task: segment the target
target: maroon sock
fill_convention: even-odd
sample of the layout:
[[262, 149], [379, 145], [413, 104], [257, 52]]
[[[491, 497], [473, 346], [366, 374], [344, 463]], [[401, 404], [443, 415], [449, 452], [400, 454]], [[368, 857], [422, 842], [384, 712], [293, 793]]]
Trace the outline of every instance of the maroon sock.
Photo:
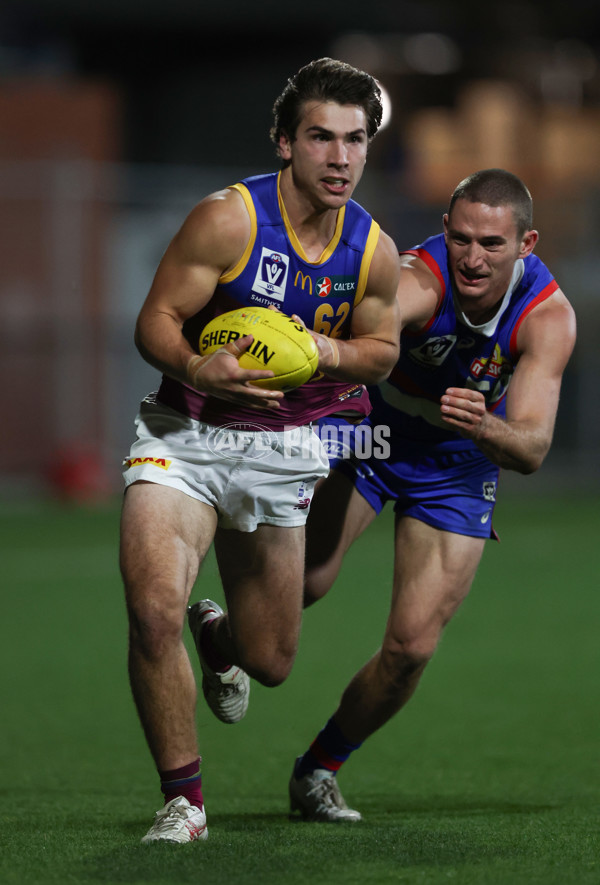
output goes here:
[[201, 758], [199, 757], [193, 762], [174, 770], [158, 771], [161, 782], [161, 787], [166, 803], [179, 796], [183, 796], [193, 805], [201, 809], [203, 805], [203, 801], [201, 777]]

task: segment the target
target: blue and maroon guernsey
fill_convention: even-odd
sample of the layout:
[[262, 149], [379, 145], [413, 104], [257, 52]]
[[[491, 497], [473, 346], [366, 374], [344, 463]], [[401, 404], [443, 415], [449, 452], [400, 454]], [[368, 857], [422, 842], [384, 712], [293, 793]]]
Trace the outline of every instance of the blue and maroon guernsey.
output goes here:
[[[205, 308], [185, 322], [182, 332], [196, 351], [201, 331], [212, 318], [224, 312], [246, 306], [275, 306], [287, 315], [298, 314], [309, 328], [331, 337], [349, 338], [352, 312], [364, 295], [370, 265], [379, 237], [379, 226], [364, 209], [352, 200], [339, 210], [334, 236], [317, 261], [309, 262], [289, 222], [279, 191], [279, 172], [249, 178], [233, 186], [243, 198], [251, 219], [251, 236], [244, 253], [235, 267], [221, 277], [213, 296]], [[331, 380], [317, 373], [308, 383], [285, 394], [279, 410], [257, 410], [238, 406], [199, 392], [166, 376], [162, 380], [157, 396], [159, 401], [201, 421], [216, 425], [232, 424], [243, 425], [257, 424], [275, 430], [305, 424], [329, 414], [352, 414], [359, 418], [369, 413], [370, 405], [366, 389], [360, 384]]]
[[533, 254], [517, 261], [511, 282], [495, 316], [482, 326], [474, 326], [464, 316], [453, 295], [444, 235], [437, 235], [405, 253], [417, 255], [436, 276], [441, 285], [441, 297], [435, 313], [423, 330], [416, 333], [405, 329], [401, 336], [400, 358], [387, 381], [369, 390], [373, 407], [371, 423], [390, 426], [393, 435], [453, 450], [476, 448], [475, 442], [463, 438], [445, 424], [440, 416], [440, 398], [448, 387], [470, 387], [484, 394], [488, 410], [505, 416], [507, 387], [519, 357], [516, 346], [517, 333], [521, 323], [530, 311], [556, 291], [558, 285], [543, 262]]

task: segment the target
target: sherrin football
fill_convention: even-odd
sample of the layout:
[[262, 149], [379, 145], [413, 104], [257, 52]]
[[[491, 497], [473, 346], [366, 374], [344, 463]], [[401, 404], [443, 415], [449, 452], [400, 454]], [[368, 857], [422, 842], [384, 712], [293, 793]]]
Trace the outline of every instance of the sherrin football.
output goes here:
[[315, 372], [318, 362], [318, 352], [314, 339], [302, 325], [283, 313], [265, 308], [241, 308], [221, 314], [207, 324], [200, 335], [199, 350], [201, 355], [212, 353], [230, 342], [249, 334], [255, 337], [250, 347], [238, 358], [240, 366], [247, 369], [270, 370], [274, 372], [273, 377], [252, 381], [256, 385], [267, 389], [289, 390], [304, 384]]

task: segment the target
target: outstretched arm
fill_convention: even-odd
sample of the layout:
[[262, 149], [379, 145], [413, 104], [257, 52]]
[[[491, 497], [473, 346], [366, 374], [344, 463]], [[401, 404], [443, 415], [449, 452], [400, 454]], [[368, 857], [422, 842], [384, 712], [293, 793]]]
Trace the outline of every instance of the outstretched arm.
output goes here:
[[508, 389], [506, 420], [487, 412], [483, 395], [475, 390], [464, 388], [449, 388], [441, 399], [441, 411], [443, 419], [458, 430], [462, 436], [473, 439], [484, 454], [500, 467], [517, 471], [524, 474], [532, 473], [540, 467], [551, 445], [558, 406], [562, 376], [575, 342], [575, 317], [573, 309], [561, 291], [557, 290], [552, 296], [533, 310], [524, 321], [518, 333], [517, 344], [520, 356]]

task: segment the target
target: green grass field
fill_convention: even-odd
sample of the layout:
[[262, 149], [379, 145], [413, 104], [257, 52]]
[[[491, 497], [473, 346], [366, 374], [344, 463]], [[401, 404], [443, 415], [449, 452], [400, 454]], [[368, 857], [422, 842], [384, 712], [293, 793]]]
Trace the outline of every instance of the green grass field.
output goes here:
[[[126, 678], [126, 623], [117, 563], [118, 507], [97, 510], [26, 505], [0, 508], [2, 562], [0, 883], [109, 883], [229, 885], [408, 883], [479, 885], [583, 885], [599, 882], [600, 707], [598, 499], [501, 499], [495, 521], [503, 542], [488, 545], [472, 594], [452, 622], [414, 700], [393, 722], [367, 742], [340, 773], [340, 784], [349, 803], [363, 811], [364, 823], [347, 827], [288, 821], [287, 784], [292, 764], [331, 713], [348, 678], [378, 644], [387, 610], [391, 573], [391, 517], [384, 514], [354, 548], [332, 593], [305, 615], [302, 641], [294, 672], [283, 686], [270, 690], [254, 685], [248, 717], [235, 727], [219, 724], [200, 701], [198, 718], [210, 838], [205, 844], [141, 846], [140, 840], [161, 802], [157, 779], [135, 715]], [[223, 600], [212, 558], [205, 566], [194, 596]]]

